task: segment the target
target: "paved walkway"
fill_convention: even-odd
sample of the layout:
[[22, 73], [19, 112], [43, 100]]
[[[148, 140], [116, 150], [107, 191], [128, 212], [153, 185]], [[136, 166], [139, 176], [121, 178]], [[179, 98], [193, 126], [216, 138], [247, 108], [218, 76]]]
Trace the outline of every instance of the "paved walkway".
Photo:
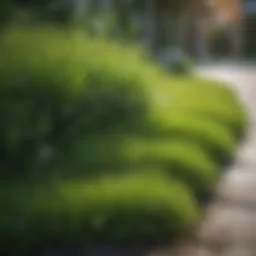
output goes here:
[[210, 206], [206, 210], [205, 217], [197, 231], [196, 238], [189, 242], [182, 245], [175, 249], [164, 248], [157, 253], [153, 253], [149, 256], [256, 256], [256, 67], [223, 64], [216, 66], [199, 68], [199, 72], [203, 75], [223, 80], [229, 83], [237, 92], [248, 109], [251, 119], [251, 124], [248, 130], [248, 135], [242, 147], [234, 164], [224, 175], [221, 179], [216, 191], [216, 197]]

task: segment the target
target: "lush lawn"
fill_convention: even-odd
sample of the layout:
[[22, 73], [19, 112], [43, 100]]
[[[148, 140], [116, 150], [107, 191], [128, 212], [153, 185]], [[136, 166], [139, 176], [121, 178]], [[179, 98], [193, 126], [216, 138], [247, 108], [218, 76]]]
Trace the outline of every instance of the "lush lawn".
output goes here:
[[[20, 255], [29, 248], [54, 243], [82, 243], [94, 241], [124, 242], [157, 241], [177, 236], [192, 228], [198, 219], [201, 199], [214, 188], [224, 164], [234, 155], [238, 140], [243, 133], [246, 123], [246, 116], [236, 96], [223, 85], [195, 77], [170, 76], [151, 63], [136, 49], [128, 48], [101, 40], [91, 40], [79, 34], [59, 34], [57, 38], [55, 34], [46, 30], [47, 35], [33, 31], [9, 34], [2, 43], [3, 50], [11, 52], [15, 49], [14, 58], [7, 58], [5, 66], [0, 66], [0, 83], [3, 94], [12, 100], [1, 104], [1, 117], [5, 119], [12, 102], [17, 100], [12, 92], [23, 92], [21, 100], [30, 100], [22, 120], [17, 119], [13, 127], [9, 122], [2, 134], [9, 134], [10, 126], [15, 133], [15, 127], [29, 127], [30, 140], [35, 141], [35, 149], [45, 141], [54, 146], [55, 153], [48, 162], [34, 160], [25, 165], [27, 169], [20, 175], [21, 170], [14, 170], [7, 164], [3, 165], [2, 174], [8, 173], [9, 180], [1, 186], [0, 241], [0, 248]], [[19, 140], [11, 140], [6, 143], [10, 158], [19, 163], [21, 155], [29, 159], [35, 156], [30, 151], [26, 151], [27, 130], [18, 130]], [[38, 116], [42, 117], [44, 126], [31, 126], [31, 120], [38, 120]], [[72, 59], [67, 59], [67, 49], [75, 44], [75, 51], [68, 51]], [[25, 66], [20, 61], [26, 52]], [[23, 80], [14, 79], [22, 73]], [[63, 127], [68, 127], [71, 122], [71, 128], [63, 131]], [[77, 39], [70, 44], [71, 37]], [[23, 51], [16, 48], [21, 44]], [[49, 108], [51, 102], [54, 109]]]

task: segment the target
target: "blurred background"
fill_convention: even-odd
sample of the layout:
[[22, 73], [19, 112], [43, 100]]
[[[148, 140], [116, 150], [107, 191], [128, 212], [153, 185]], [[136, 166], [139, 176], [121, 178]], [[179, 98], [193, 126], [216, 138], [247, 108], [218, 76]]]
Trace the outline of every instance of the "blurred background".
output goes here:
[[65, 0], [3, 0], [1, 3], [1, 22], [4, 27], [9, 23], [24, 24], [36, 24], [44, 22], [53, 23], [57, 23], [64, 26], [77, 25], [82, 26], [93, 34], [105, 34], [106, 36], [139, 42], [159, 57], [174, 55], [173, 52], [178, 54], [182, 51], [197, 60], [203, 60], [221, 58], [232, 58], [255, 57], [256, 51], [254, 46], [256, 41], [254, 32], [256, 21], [256, 0], [157, 0]]

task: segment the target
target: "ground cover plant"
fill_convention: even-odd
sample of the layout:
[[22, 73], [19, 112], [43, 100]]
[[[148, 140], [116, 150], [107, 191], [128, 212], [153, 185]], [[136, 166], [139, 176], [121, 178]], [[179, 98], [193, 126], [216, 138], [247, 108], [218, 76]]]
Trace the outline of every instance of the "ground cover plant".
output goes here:
[[139, 47], [128, 46], [101, 38], [92, 38], [77, 30], [63, 30], [47, 27], [35, 28], [13, 28], [5, 32], [0, 41], [0, 116], [2, 121], [0, 132], [1, 185], [0, 202], [1, 207], [0, 220], [0, 242], [1, 254], [26, 255], [34, 249], [50, 244], [80, 243], [102, 241], [117, 243], [128, 243], [144, 241], [161, 241], [174, 238], [193, 228], [199, 216], [201, 199], [214, 188], [224, 163], [234, 155], [238, 141], [246, 126], [246, 115], [236, 95], [224, 85], [192, 76], [171, 75], [150, 61]]

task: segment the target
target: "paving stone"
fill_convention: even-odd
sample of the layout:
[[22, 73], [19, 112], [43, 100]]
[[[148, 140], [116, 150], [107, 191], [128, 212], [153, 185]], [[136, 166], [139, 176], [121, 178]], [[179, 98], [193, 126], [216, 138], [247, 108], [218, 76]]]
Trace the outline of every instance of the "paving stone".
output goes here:
[[256, 128], [256, 108], [255, 110], [255, 121], [253, 125], [254, 126], [253, 131], [250, 131], [249, 129], [249, 133], [244, 140], [240, 146], [239, 154], [237, 155], [237, 159], [242, 161], [245, 162], [247, 161], [251, 163], [254, 162], [255, 166], [256, 166]]
[[219, 203], [214, 205], [210, 206], [206, 214], [206, 217], [198, 231], [198, 237], [202, 243], [213, 248], [218, 249], [222, 249], [228, 246], [237, 244], [238, 243], [242, 245], [254, 246], [256, 243], [256, 216], [255, 212], [249, 211], [242, 208], [229, 206]]
[[[256, 166], [254, 172], [254, 167], [250, 166], [246, 167], [244, 165], [243, 170], [235, 169], [224, 174], [221, 180], [217, 190], [217, 194], [221, 199], [235, 201], [236, 205], [240, 203], [244, 205], [247, 204], [251, 204], [256, 210]], [[245, 169], [248, 168], [248, 170]]]
[[[185, 254], [180, 254], [180, 256], [215, 256], [215, 252], [214, 254], [210, 249], [208, 249], [201, 247], [194, 247], [196, 248], [191, 248], [188, 250], [183, 253]], [[177, 255], [172, 255], [175, 256]]]
[[252, 145], [250, 145], [248, 144], [247, 146], [241, 149], [240, 153], [237, 157], [237, 161], [241, 161], [241, 162], [245, 163], [247, 162], [251, 164], [255, 164], [256, 167], [256, 144], [255, 146], [256, 142], [254, 145], [254, 141]]
[[251, 247], [245, 247], [236, 246], [229, 248], [220, 254], [218, 255], [221, 256], [255, 256], [256, 254], [256, 249]]

